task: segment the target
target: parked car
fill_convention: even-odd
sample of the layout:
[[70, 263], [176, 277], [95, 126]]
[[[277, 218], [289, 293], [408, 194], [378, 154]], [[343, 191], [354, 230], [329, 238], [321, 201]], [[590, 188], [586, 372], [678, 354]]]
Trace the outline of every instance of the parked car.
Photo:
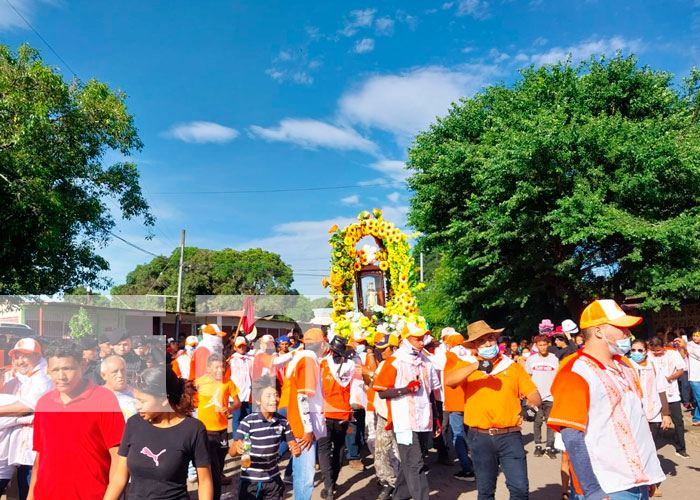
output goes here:
[[32, 328], [27, 325], [19, 323], [0, 322], [0, 334], [10, 335], [22, 338], [27, 337], [33, 337], [37, 335]]

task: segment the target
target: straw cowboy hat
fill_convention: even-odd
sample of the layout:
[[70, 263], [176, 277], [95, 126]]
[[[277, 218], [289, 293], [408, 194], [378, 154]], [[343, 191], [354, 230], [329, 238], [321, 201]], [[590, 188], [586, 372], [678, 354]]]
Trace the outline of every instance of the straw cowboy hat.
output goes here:
[[465, 344], [471, 344], [480, 338], [490, 334], [498, 335], [504, 331], [504, 328], [498, 329], [494, 329], [489, 326], [485, 321], [479, 320], [468, 325], [467, 329], [468, 333], [468, 337]]

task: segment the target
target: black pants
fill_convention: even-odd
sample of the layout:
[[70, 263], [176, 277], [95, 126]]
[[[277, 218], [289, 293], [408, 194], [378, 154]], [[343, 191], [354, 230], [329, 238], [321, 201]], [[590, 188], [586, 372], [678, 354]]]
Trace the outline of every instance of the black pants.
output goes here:
[[[433, 446], [438, 452], [440, 458], [448, 458], [448, 450], [444, 438], [444, 432], [439, 434], [437, 438], [433, 438]], [[435, 407], [434, 405], [437, 420], [439, 421], [441, 426], [443, 426], [443, 414], [444, 416], [443, 407], [443, 401], [435, 401]]]
[[675, 447], [678, 452], [686, 452], [686, 447], [684, 433], [684, 424], [682, 412], [681, 401], [669, 403], [669, 407], [671, 419], [674, 425], [675, 439]]
[[345, 446], [345, 443], [349, 421], [347, 420], [339, 420], [327, 418], [326, 423], [327, 432], [325, 437], [319, 439], [317, 446], [318, 458], [320, 470], [323, 478], [324, 486], [327, 490], [332, 489], [336, 482], [341, 468], [342, 451]]
[[241, 479], [239, 485], [239, 491], [238, 500], [283, 500], [285, 488], [281, 478], [278, 475], [276, 478], [270, 481], [260, 482], [255, 482], [245, 479]]
[[544, 423], [546, 430], [546, 448], [553, 448], [555, 436], [553, 429], [546, 425], [546, 421], [547, 421], [553, 405], [553, 401], [543, 401], [540, 407], [538, 408], [533, 427], [535, 444], [540, 445], [543, 443], [542, 438], [542, 426]]
[[208, 443], [208, 448], [211, 465], [211, 471], [213, 486], [213, 500], [219, 500], [221, 495], [221, 477], [223, 473], [226, 455], [228, 450], [228, 439], [227, 430], [219, 431], [207, 431]]
[[[19, 494], [20, 500], [25, 500], [28, 495], [29, 486], [32, 470], [32, 466], [26, 465], [17, 466], [17, 476]], [[10, 479], [0, 479], [0, 497], [4, 494]]]
[[431, 432], [413, 432], [413, 439], [411, 445], [406, 445], [398, 444], [398, 450], [400, 463], [399, 476], [397, 477], [395, 489], [393, 496], [393, 500], [405, 500], [411, 498], [414, 500], [428, 500], [429, 496], [429, 488], [424, 466], [423, 455], [427, 450]]

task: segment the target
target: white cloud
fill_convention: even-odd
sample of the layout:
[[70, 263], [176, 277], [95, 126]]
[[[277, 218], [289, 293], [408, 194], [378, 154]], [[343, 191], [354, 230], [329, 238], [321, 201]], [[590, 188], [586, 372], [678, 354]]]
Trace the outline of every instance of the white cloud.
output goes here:
[[369, 167], [384, 174], [388, 178], [397, 183], [404, 183], [406, 179], [411, 173], [406, 168], [406, 163], [403, 161], [389, 160], [383, 159], [369, 165]]
[[391, 36], [394, 31], [394, 27], [395, 21], [389, 17], [385, 16], [376, 19], [375, 24], [375, 32], [379, 35]]
[[342, 35], [348, 37], [355, 35], [359, 28], [366, 28], [372, 25], [376, 11], [376, 9], [366, 9], [362, 10], [354, 10], [350, 12], [350, 19], [345, 21], [345, 25], [343, 29], [338, 32]]
[[285, 77], [285, 73], [282, 71], [278, 69], [274, 68], [269, 68], [264, 72], [273, 79], [279, 82], [280, 82], [284, 81]]
[[319, 59], [313, 59], [308, 63], [308, 67], [310, 70], [314, 70], [319, 68], [323, 65], [323, 61]]
[[483, 19], [489, 17], [489, 2], [482, 0], [458, 0], [457, 5], [456, 16], [471, 16], [477, 19]]
[[442, 4], [441, 9], [444, 10], [448, 10], [452, 8], [454, 4], [454, 2], [446, 2]]
[[294, 72], [291, 76], [291, 80], [298, 84], [302, 84], [309, 85], [313, 83], [313, 78], [307, 73], [303, 71]]
[[494, 63], [498, 64], [510, 58], [508, 54], [500, 52], [497, 48], [492, 48], [489, 52], [489, 56], [494, 59]]
[[[269, 68], [264, 72], [274, 80], [280, 83], [287, 81], [302, 85], [311, 85], [314, 80], [313, 76], [302, 70], [293, 71], [288, 71], [277, 68]], [[318, 68], [315, 64], [313, 69]]]
[[591, 55], [595, 55], [599, 56], [603, 54], [609, 57], [614, 56], [616, 51], [620, 50], [624, 52], [638, 52], [644, 49], [644, 45], [640, 39], [629, 40], [621, 36], [616, 36], [609, 38], [592, 39], [567, 47], [554, 47], [546, 52], [532, 55], [530, 57], [530, 62], [536, 66], [547, 64], [552, 64], [566, 60], [570, 53], [573, 64], [589, 59]]
[[528, 62], [530, 58], [526, 54], [522, 53], [518, 53], [514, 58], [514, 61], [518, 63], [523, 62]]
[[0, 2], [0, 31], [16, 29], [30, 29], [22, 18], [23, 17], [31, 23], [32, 18], [39, 4], [56, 4], [55, 0], [12, 0], [13, 9], [9, 3], [4, 0]]
[[543, 37], [538, 37], [538, 38], [534, 40], [533, 45], [536, 46], [542, 46], [547, 45], [548, 41], [548, 39]]
[[229, 142], [238, 136], [239, 132], [235, 129], [212, 122], [202, 121], [194, 121], [186, 123], [179, 124], [172, 127], [165, 135], [188, 143], [224, 143]]
[[461, 51], [461, 52], [466, 54], [469, 53], [474, 52], [472, 51], [476, 50], [476, 47], [470, 46], [466, 47], [464, 47]]
[[396, 17], [399, 22], [407, 24], [411, 30], [415, 30], [418, 23], [418, 18], [415, 16], [409, 14], [402, 10], [398, 10], [396, 13]]
[[359, 204], [359, 196], [355, 194], [341, 199], [340, 202], [345, 205], [352, 206], [358, 206]]
[[411, 138], [418, 131], [425, 130], [434, 121], [436, 116], [446, 114], [451, 104], [463, 96], [471, 96], [491, 79], [496, 73], [496, 67], [471, 65], [453, 69], [438, 66], [422, 67], [399, 75], [378, 75], [370, 77], [354, 89], [345, 93], [339, 100], [339, 112], [342, 118], [348, 122], [389, 131], [403, 139]]
[[311, 149], [318, 147], [345, 150], [357, 150], [373, 154], [376, 150], [376, 145], [360, 135], [353, 129], [338, 127], [321, 121], [309, 119], [288, 119], [281, 120], [279, 126], [275, 128], [266, 128], [254, 125], [250, 127], [252, 133], [266, 140], [293, 143]]
[[389, 201], [395, 204], [398, 203], [400, 197], [400, 193], [398, 192], [393, 192], [388, 195], [387, 198]]
[[375, 43], [373, 39], [369, 38], [365, 38], [357, 41], [354, 46], [354, 52], [360, 54], [369, 52], [373, 50]]

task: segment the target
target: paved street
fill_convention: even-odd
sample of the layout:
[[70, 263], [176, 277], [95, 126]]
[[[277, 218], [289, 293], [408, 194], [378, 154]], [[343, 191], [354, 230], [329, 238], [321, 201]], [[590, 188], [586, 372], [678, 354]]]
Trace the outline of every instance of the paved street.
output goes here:
[[[685, 412], [687, 449], [691, 459], [681, 459], [674, 454], [674, 448], [669, 442], [660, 451], [662, 466], [668, 478], [662, 486], [663, 497], [675, 500], [693, 500], [698, 498], [697, 492], [700, 467], [700, 428], [691, 426], [689, 414]], [[560, 460], [545, 457], [535, 458], [532, 453], [534, 449], [532, 430], [532, 424], [525, 424], [524, 438], [528, 455], [528, 471], [530, 483], [530, 500], [557, 500], [561, 498], [560, 476], [559, 472]], [[437, 456], [433, 449], [428, 460], [429, 470], [428, 475], [431, 492], [431, 497], [447, 500], [476, 500], [477, 496], [475, 484], [457, 481], [452, 478], [452, 474], [457, 471], [457, 464], [453, 467], [439, 465], [436, 461]], [[369, 467], [363, 472], [356, 472], [346, 466], [342, 469], [338, 485], [336, 500], [369, 500], [375, 498], [379, 492], [379, 488], [374, 478], [373, 468]], [[232, 485], [223, 490], [231, 493], [230, 499], [236, 499], [235, 486], [237, 479], [238, 463], [231, 460], [227, 465], [227, 474], [233, 478]], [[508, 493], [502, 473], [499, 477], [496, 500], [508, 500]], [[321, 500], [320, 492], [321, 488], [317, 486], [314, 492], [313, 500]], [[291, 487], [286, 496], [287, 500], [293, 498]], [[320, 473], [316, 473], [316, 485], [320, 483]], [[672, 439], [672, 431], [667, 431], [667, 436]]]

